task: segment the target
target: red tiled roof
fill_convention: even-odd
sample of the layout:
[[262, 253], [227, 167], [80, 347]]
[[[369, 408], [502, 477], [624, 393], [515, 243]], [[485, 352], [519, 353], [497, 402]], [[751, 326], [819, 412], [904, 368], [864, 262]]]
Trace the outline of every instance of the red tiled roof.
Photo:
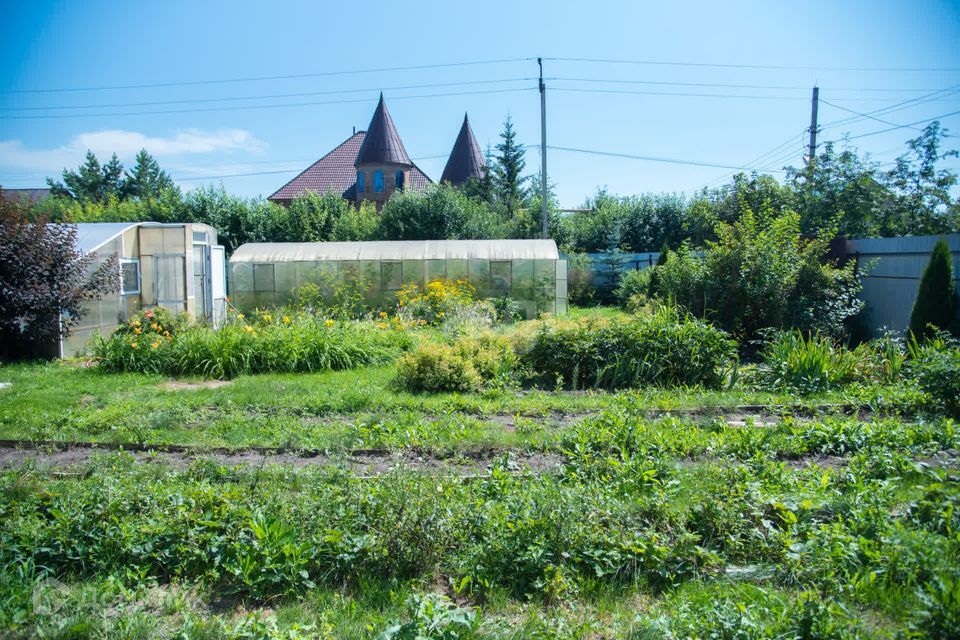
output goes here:
[[[321, 194], [331, 191], [351, 200], [355, 200], [356, 173], [355, 164], [358, 153], [365, 137], [365, 132], [361, 131], [356, 133], [324, 156], [270, 196], [268, 200], [276, 202], [287, 202], [309, 191]], [[408, 187], [415, 190], [421, 190], [433, 182], [414, 164], [410, 172]]]

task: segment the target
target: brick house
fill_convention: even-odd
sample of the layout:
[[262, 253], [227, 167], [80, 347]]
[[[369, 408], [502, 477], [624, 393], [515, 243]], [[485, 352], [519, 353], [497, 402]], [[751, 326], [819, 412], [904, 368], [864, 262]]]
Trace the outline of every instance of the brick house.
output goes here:
[[[373, 201], [379, 209], [395, 191], [406, 189], [421, 190], [433, 182], [409, 157], [381, 93], [380, 99], [367, 130], [353, 133], [350, 137], [271, 195], [268, 200], [286, 206], [296, 197], [310, 191], [320, 194], [332, 191], [359, 205], [362, 201]], [[441, 180], [459, 186], [472, 177], [481, 178], [484, 167], [484, 160], [466, 115], [442, 176]]]

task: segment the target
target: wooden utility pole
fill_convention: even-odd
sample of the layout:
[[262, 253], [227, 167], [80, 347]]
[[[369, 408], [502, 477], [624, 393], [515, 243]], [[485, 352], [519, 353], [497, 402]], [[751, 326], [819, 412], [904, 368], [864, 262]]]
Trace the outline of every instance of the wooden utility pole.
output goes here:
[[539, 83], [541, 118], [541, 157], [542, 161], [541, 174], [541, 218], [542, 234], [543, 238], [549, 238], [548, 219], [548, 193], [547, 170], [547, 149], [546, 126], [545, 86], [543, 78], [543, 73], [542, 58], [538, 57], [539, 73]]
[[818, 114], [819, 88], [814, 85], [812, 92], [811, 119], [808, 155], [807, 163], [810, 167], [814, 161], [816, 152], [816, 140], [818, 129], [817, 121]]

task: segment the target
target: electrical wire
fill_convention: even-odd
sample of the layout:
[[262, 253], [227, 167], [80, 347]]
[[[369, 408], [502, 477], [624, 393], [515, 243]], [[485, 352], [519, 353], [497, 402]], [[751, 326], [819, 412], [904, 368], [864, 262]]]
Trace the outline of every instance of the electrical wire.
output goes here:
[[751, 169], [746, 167], [715, 163], [650, 156], [623, 153], [619, 152], [611, 152], [565, 147], [547, 145], [547, 149], [551, 150], [572, 152], [611, 157], [623, 158], [665, 163], [707, 167], [714, 168], [719, 168], [750, 171]]
[[193, 86], [219, 84], [326, 77], [387, 72], [420, 70], [509, 63], [534, 61], [536, 58], [509, 58], [505, 59], [482, 60], [462, 62], [361, 69], [281, 75], [222, 79], [214, 79], [159, 83], [118, 85], [91, 87], [82, 87], [27, 89], [0, 91], [1, 94], [48, 93], [98, 91], [155, 88], [165, 88], [181, 86]]
[[29, 111], [75, 109], [88, 109], [111, 108], [167, 105], [226, 102], [233, 101], [301, 97], [384, 91], [404, 90], [430, 88], [528, 81], [532, 81], [536, 78], [511, 78], [509, 79], [484, 80], [384, 87], [307, 92], [270, 94], [251, 96], [230, 97], [199, 99], [118, 103], [60, 106], [24, 107], [0, 107], [0, 111]]
[[911, 128], [915, 125], [928, 123], [945, 118], [954, 116], [960, 114], [960, 110], [936, 116], [926, 119], [902, 125], [898, 125], [885, 129], [847, 137], [846, 140], [852, 140], [884, 133], [904, 128]]
[[[124, 112], [104, 113], [69, 114], [29, 115], [0, 115], [0, 120], [41, 119], [82, 118], [157, 115], [167, 114], [211, 112], [268, 109], [354, 103], [369, 103], [377, 98], [363, 98], [358, 99], [288, 103], [265, 105], [251, 105], [224, 107]], [[470, 95], [505, 93], [531, 91], [536, 91], [536, 87], [501, 89], [402, 96], [391, 96], [392, 101], [401, 100]]]
[[772, 65], [693, 62], [653, 60], [636, 60], [614, 59], [558, 57], [544, 57], [543, 60], [550, 61], [641, 65], [722, 68], [784, 70], [829, 71], [876, 72], [958, 72], [960, 68], [926, 68], [918, 67], [914, 68], [896, 67], [845, 67], [793, 65]]

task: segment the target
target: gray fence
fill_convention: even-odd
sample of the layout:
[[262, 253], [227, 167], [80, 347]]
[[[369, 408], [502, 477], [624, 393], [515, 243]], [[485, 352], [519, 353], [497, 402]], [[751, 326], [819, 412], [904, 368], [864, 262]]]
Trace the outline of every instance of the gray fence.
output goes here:
[[951, 234], [944, 236], [924, 236], [892, 238], [853, 239], [846, 242], [847, 259], [856, 260], [863, 284], [862, 299], [867, 303], [869, 327], [875, 331], [885, 328], [903, 332], [908, 328], [912, 309], [919, 287], [919, 281], [926, 266], [933, 248], [940, 237], [945, 238], [951, 251], [955, 277], [960, 271], [960, 234]]
[[[903, 332], [908, 328], [912, 309], [918, 291], [920, 278], [927, 264], [934, 245], [942, 237], [946, 239], [952, 255], [954, 274], [960, 280], [960, 232], [943, 236], [925, 236], [889, 238], [854, 239], [846, 241], [846, 255], [848, 260], [856, 260], [863, 284], [861, 297], [867, 305], [868, 313], [867, 322], [872, 332], [887, 329]], [[657, 263], [659, 252], [646, 253], [624, 253], [620, 254], [594, 253], [588, 254], [593, 285], [603, 286], [609, 283], [614, 272], [648, 268]], [[573, 256], [563, 255], [570, 266]]]

